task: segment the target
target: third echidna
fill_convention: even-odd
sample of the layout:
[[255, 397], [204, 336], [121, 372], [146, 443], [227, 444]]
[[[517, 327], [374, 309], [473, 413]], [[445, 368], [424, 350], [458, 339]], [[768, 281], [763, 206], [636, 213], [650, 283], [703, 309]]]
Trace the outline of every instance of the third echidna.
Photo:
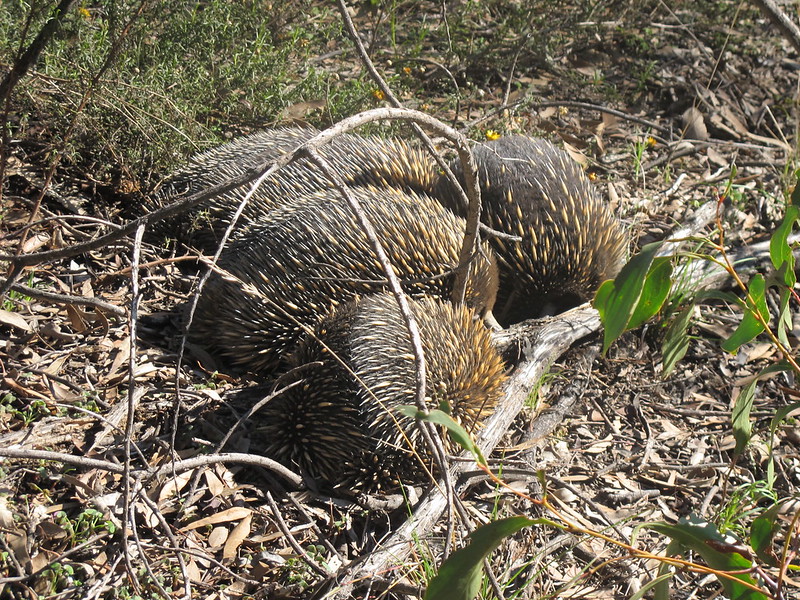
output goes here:
[[[347, 303], [319, 323], [313, 335], [305, 339], [290, 360], [293, 366], [305, 366], [294, 375], [301, 382], [270, 401], [260, 415], [260, 431], [267, 445], [267, 455], [295, 469], [301, 469], [332, 486], [350, 486], [387, 489], [401, 483], [416, 483], [426, 480], [420, 459], [430, 471], [431, 463], [412, 418], [401, 416], [395, 409], [401, 405], [414, 405], [417, 372], [406, 326], [393, 295], [381, 294]], [[446, 402], [454, 418], [473, 433], [493, 410], [505, 379], [503, 362], [491, 342], [490, 333], [468, 308], [429, 298], [409, 301], [411, 311], [418, 323], [427, 366], [427, 393], [430, 409]]]
[[[292, 206], [270, 212], [260, 222], [251, 224], [226, 248], [219, 265], [226, 273], [212, 275], [200, 299], [194, 323], [189, 332], [192, 339], [208, 347], [233, 367], [255, 373], [270, 373], [280, 368], [283, 356], [309, 328], [338, 305], [360, 295], [376, 293], [387, 288], [385, 275], [353, 211], [337, 191], [323, 190], [304, 197]], [[373, 224], [405, 291], [412, 296], [430, 295], [442, 298], [450, 298], [465, 226], [464, 221], [427, 196], [401, 192], [395, 189], [353, 188], [353, 192]], [[465, 302], [483, 314], [492, 310], [497, 289], [496, 264], [487, 245], [471, 264]]]
[[[602, 281], [614, 276], [622, 266], [627, 250], [627, 237], [620, 223], [600, 197], [578, 164], [564, 151], [545, 140], [513, 135], [492, 142], [476, 145], [473, 151], [478, 166], [482, 203], [482, 221], [496, 231], [522, 237], [521, 243], [495, 238], [491, 242], [497, 253], [501, 279], [495, 315], [503, 325], [573, 306], [590, 299]], [[441, 181], [439, 196], [447, 206], [459, 214], [464, 213], [449, 182]], [[457, 161], [452, 167], [463, 183], [463, 171]]]

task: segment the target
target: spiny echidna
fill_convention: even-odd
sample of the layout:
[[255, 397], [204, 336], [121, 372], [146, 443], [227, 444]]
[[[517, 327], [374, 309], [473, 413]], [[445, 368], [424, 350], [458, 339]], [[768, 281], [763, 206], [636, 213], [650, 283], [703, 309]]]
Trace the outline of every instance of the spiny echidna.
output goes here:
[[[440, 177], [435, 162], [423, 149], [400, 140], [342, 134], [320, 148], [320, 153], [350, 187], [370, 186], [380, 188], [390, 187], [410, 192], [431, 193]], [[204, 152], [192, 158], [190, 163], [170, 176], [159, 188], [151, 201], [152, 208], [189, 196], [242, 174], [249, 169], [278, 158], [295, 149], [319, 132], [310, 128], [276, 128], [255, 133]], [[251, 199], [239, 221], [241, 226], [258, 221], [272, 210], [292, 203], [307, 193], [327, 189], [333, 189], [333, 185], [318, 168], [306, 158], [292, 163], [263, 183]], [[180, 240], [204, 250], [215, 248], [236, 208], [251, 186], [246, 185], [208, 201], [195, 208], [190, 215], [167, 225]]]
[[[321, 317], [327, 314], [338, 304], [361, 294], [375, 293], [386, 289], [386, 277], [352, 209], [336, 190], [323, 190], [305, 197], [294, 206], [273, 211], [244, 230], [224, 253], [219, 265], [228, 275], [213, 274], [202, 294], [190, 333], [192, 339], [208, 346], [232, 366], [256, 373], [267, 373], [280, 367], [281, 357]], [[429, 295], [449, 298], [465, 227], [465, 223], [428, 196], [406, 193], [393, 189], [353, 188], [353, 192], [373, 224], [405, 291], [412, 296]], [[496, 264], [487, 245], [471, 264], [465, 301], [481, 313], [492, 311], [497, 288]]]
[[[431, 470], [430, 459], [412, 419], [393, 410], [403, 404], [415, 404], [416, 370], [406, 324], [392, 294], [378, 294], [345, 304], [317, 325], [314, 335], [304, 339], [290, 360], [293, 366], [306, 365], [294, 375], [302, 382], [270, 401], [261, 413], [259, 431], [267, 442], [267, 455], [293, 468], [300, 468], [329, 485], [388, 489], [402, 481], [409, 484], [423, 481], [425, 471], [413, 454], [415, 450]], [[494, 409], [505, 379], [503, 362], [491, 341], [491, 334], [468, 308], [430, 298], [408, 302], [419, 327], [427, 367], [427, 393], [430, 409], [447, 402], [453, 416], [469, 431], [475, 431]]]
[[[627, 250], [627, 239], [620, 223], [601, 199], [577, 163], [564, 151], [545, 140], [514, 135], [476, 146], [473, 151], [478, 166], [482, 203], [482, 221], [497, 231], [521, 237], [521, 243], [495, 238], [491, 242], [496, 251], [501, 278], [495, 315], [502, 325], [542, 315], [554, 309], [568, 308], [589, 299], [604, 280], [613, 277], [621, 267]], [[463, 215], [463, 210], [449, 182], [442, 180], [438, 195], [449, 208]], [[463, 182], [463, 171], [458, 160], [451, 167]]]

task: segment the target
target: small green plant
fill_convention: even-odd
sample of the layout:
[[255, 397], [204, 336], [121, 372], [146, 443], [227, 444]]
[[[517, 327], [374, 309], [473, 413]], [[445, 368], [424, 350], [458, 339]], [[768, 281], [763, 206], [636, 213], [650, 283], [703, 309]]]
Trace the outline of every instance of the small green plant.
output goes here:
[[649, 60], [644, 66], [636, 75], [636, 92], [641, 93], [646, 91], [656, 70], [657, 62], [653, 60]]
[[84, 583], [75, 577], [75, 568], [71, 565], [58, 562], [54, 562], [43, 572], [42, 576], [48, 581], [51, 595], [68, 588], [74, 588], [82, 586]]
[[[3, 299], [2, 304], [2, 309], [11, 312], [18, 310], [20, 304], [31, 302], [32, 298], [29, 296], [14, 290], [9, 290]], [[36, 287], [34, 280], [34, 274], [32, 273], [27, 277], [26, 285], [31, 288]]]
[[197, 390], [208, 389], [212, 390], [216, 390], [218, 386], [219, 373], [216, 371], [209, 374], [205, 382], [201, 384], [195, 384], [194, 387]]
[[[672, 315], [664, 331], [663, 360], [664, 373], [668, 374], [685, 353], [691, 338], [687, 334], [695, 304], [710, 298], [723, 300], [740, 308], [743, 316], [734, 331], [719, 344], [723, 352], [734, 353], [759, 336], [764, 336], [777, 348], [780, 359], [763, 369], [735, 397], [730, 426], [735, 440], [732, 463], [742, 455], [753, 436], [752, 410], [758, 382], [776, 373], [791, 372], [800, 376], [800, 369], [788, 337], [792, 325], [791, 304], [800, 300], [794, 290], [796, 281], [793, 249], [788, 242], [790, 234], [800, 227], [800, 186], [796, 186], [782, 222], [770, 239], [770, 256], [774, 274], [755, 273], [746, 285], [726, 253], [721, 217], [716, 218], [720, 241], [701, 240], [710, 253], [690, 253], [690, 260], [708, 260], [725, 269], [735, 282], [739, 293], [713, 291], [683, 296], [679, 302], [670, 301]], [[774, 493], [775, 459], [772, 449], [775, 431], [791, 412], [800, 408], [800, 402], [794, 401], [777, 410], [770, 422], [766, 479], [735, 489], [718, 514], [716, 524], [690, 518], [673, 525], [662, 523], [647, 526], [673, 539], [667, 553], [672, 556], [692, 551], [700, 555], [715, 573], [728, 596], [734, 598], [776, 598], [780, 588], [768, 583], [771, 579], [756, 576], [766, 568], [795, 569], [784, 556], [780, 559], [773, 549], [779, 528], [777, 513], [781, 505]], [[643, 248], [622, 270], [614, 281], [604, 282], [594, 300], [605, 328], [604, 351], [627, 329], [634, 329], [653, 317], [667, 305], [672, 285], [672, 258], [657, 256], [661, 244], [651, 244]], [[665, 597], [668, 582], [664, 580], [655, 586], [657, 597]], [[772, 290], [778, 298], [777, 309], [771, 309], [766, 297]], [[723, 199], [732, 193], [737, 200], [731, 177]]]
[[[300, 557], [288, 558], [284, 566], [285, 575], [288, 583], [297, 585], [304, 589], [310, 585], [314, 581], [316, 576], [313, 569]], [[321, 544], [311, 544], [306, 547], [306, 553], [308, 557], [328, 569], [328, 565], [326, 560], [327, 550], [325, 546]]]
[[645, 183], [644, 178], [645, 177], [643, 168], [644, 160], [644, 155], [647, 149], [651, 147], [655, 144], [655, 139], [649, 135], [645, 137], [637, 137], [632, 144], [632, 153], [634, 168], [634, 176], [638, 179], [641, 175], [642, 181], [643, 188]]
[[134, 593], [128, 585], [123, 585], [118, 588], [117, 592], [118, 596], [121, 600], [144, 600], [142, 597]]
[[4, 412], [9, 414], [14, 418], [21, 420], [24, 427], [28, 427], [38, 420], [51, 414], [46, 401], [42, 399], [34, 399], [26, 403], [20, 400], [13, 394], [9, 392], [3, 395], [0, 399], [0, 412]]
[[314, 572], [301, 558], [291, 558], [286, 561], [285, 567], [287, 583], [291, 585], [297, 585], [302, 589], [307, 588], [314, 580]]
[[756, 481], [735, 488], [730, 495], [727, 502], [723, 504], [715, 520], [720, 532], [724, 534], [729, 531], [741, 539], [746, 538], [748, 531], [754, 519], [765, 512], [764, 505], [767, 500], [770, 507], [778, 501], [773, 490], [764, 481]]
[[77, 545], [84, 542], [94, 535], [104, 532], [112, 534], [116, 531], [116, 525], [108, 519], [98, 510], [89, 508], [80, 513], [74, 520], [69, 518], [66, 512], [60, 510], [55, 517], [56, 523], [62, 527], [67, 533], [72, 545]]

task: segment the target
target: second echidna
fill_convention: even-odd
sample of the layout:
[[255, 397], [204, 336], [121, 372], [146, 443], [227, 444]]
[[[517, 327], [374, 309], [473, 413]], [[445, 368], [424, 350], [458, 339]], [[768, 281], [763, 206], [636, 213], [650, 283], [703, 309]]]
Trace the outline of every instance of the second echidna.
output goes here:
[[[482, 221], [495, 230], [522, 238], [521, 242], [493, 238], [491, 243], [497, 254], [501, 278], [495, 315], [500, 323], [507, 324], [568, 308], [590, 299], [603, 281], [614, 276], [622, 266], [627, 249], [627, 237], [620, 223], [600, 197], [578, 164], [564, 151], [545, 140], [513, 135], [492, 142], [476, 145], [473, 151], [478, 166], [482, 203]], [[450, 184], [443, 180], [438, 195], [448, 207], [460, 214], [464, 212]], [[463, 183], [463, 171], [457, 161], [452, 167]]]
[[[313, 335], [304, 340], [291, 359], [292, 366], [305, 366], [295, 374], [300, 383], [272, 400], [262, 411], [260, 432], [267, 444], [267, 454], [292, 468], [299, 468], [332, 486], [351, 486], [386, 489], [401, 483], [423, 482], [431, 461], [412, 419], [398, 414], [396, 407], [415, 403], [416, 370], [407, 328], [393, 295], [380, 294], [345, 304], [318, 324]], [[490, 333], [468, 308], [429, 298], [409, 302], [411, 310], [418, 323], [427, 366], [427, 394], [432, 409], [447, 404], [453, 417], [472, 433], [490, 415], [500, 395], [505, 378], [503, 362], [491, 342]]]
[[[302, 335], [335, 307], [359, 295], [376, 293], [386, 289], [386, 277], [351, 207], [336, 191], [324, 190], [305, 197], [294, 206], [274, 211], [244, 230], [225, 251], [219, 265], [226, 273], [213, 275], [200, 298], [194, 323], [189, 332], [192, 339], [208, 347], [233, 367], [257, 373], [268, 373], [280, 368], [283, 355]], [[413, 296], [429, 295], [444, 298], [450, 297], [465, 226], [464, 222], [428, 196], [409, 194], [393, 189], [354, 188], [353, 192], [371, 221], [406, 292]], [[497, 288], [496, 264], [487, 246], [471, 263], [465, 302], [483, 314], [492, 310]]]
[[[438, 180], [438, 168], [433, 160], [422, 148], [400, 140], [344, 134], [335, 138], [318, 150], [349, 187], [393, 188], [412, 193], [431, 193]], [[194, 194], [230, 180], [259, 165], [273, 161], [292, 151], [320, 132], [311, 128], [288, 127], [261, 131], [235, 140], [194, 156], [187, 165], [175, 172], [159, 186], [148, 208], [152, 209]], [[238, 222], [240, 226], [259, 221], [274, 209], [289, 206], [305, 195], [322, 190], [333, 189], [333, 185], [319, 169], [307, 159], [301, 159], [286, 166], [261, 185], [249, 202]], [[183, 217], [167, 224], [165, 232], [204, 251], [214, 250], [234, 212], [250, 188], [249, 184], [207, 200]]]

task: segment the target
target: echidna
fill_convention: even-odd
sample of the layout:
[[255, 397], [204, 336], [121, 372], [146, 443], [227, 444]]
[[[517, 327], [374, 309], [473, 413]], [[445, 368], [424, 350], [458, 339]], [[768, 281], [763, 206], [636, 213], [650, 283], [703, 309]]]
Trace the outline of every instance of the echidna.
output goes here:
[[[421, 148], [400, 140], [342, 134], [320, 148], [320, 153], [350, 187], [370, 186], [378, 188], [390, 187], [409, 192], [430, 193], [435, 187], [439, 174], [434, 160]], [[192, 158], [189, 164], [171, 175], [156, 191], [149, 208], [161, 206], [229, 180], [256, 166], [274, 160], [295, 149], [318, 133], [314, 128], [276, 128], [255, 133], [204, 152]], [[264, 183], [251, 199], [239, 221], [241, 226], [258, 221], [275, 208], [290, 205], [306, 194], [325, 189], [333, 189], [333, 185], [317, 167], [305, 158], [287, 166]], [[251, 186], [246, 185], [208, 201], [194, 209], [191, 214], [167, 225], [180, 240], [204, 250], [213, 250], [230, 222], [231, 216]]]
[[[425, 480], [420, 458], [431, 469], [427, 451], [412, 420], [394, 410], [402, 404], [415, 404], [416, 372], [408, 331], [393, 295], [379, 294], [345, 304], [318, 324], [313, 335], [305, 339], [290, 359], [293, 366], [306, 365], [295, 374], [302, 382], [270, 401], [259, 416], [259, 430], [267, 444], [267, 455], [293, 468], [299, 468], [330, 485], [388, 489], [400, 482], [413, 483]], [[472, 433], [490, 415], [499, 397], [505, 379], [503, 362], [491, 341], [490, 333], [468, 308], [431, 298], [410, 301], [410, 308], [419, 326], [427, 367], [427, 392], [430, 409], [447, 403], [453, 417]]]
[[[219, 263], [228, 275], [213, 274], [202, 294], [190, 333], [191, 337], [215, 352], [233, 367], [257, 373], [267, 373], [279, 367], [282, 355], [293, 346], [303, 333], [336, 306], [358, 295], [374, 293], [386, 289], [386, 277], [369, 243], [349, 205], [336, 191], [324, 190], [305, 197], [294, 206], [275, 210], [249, 226], [232, 243]], [[428, 295], [449, 298], [465, 226], [464, 222], [427, 196], [406, 193], [393, 189], [354, 188], [353, 192], [373, 224], [406, 292], [412, 296]], [[466, 302], [483, 314], [492, 310], [497, 288], [496, 264], [486, 245], [483, 254], [475, 257], [468, 280]]]
[[[627, 248], [627, 238], [620, 223], [601, 199], [577, 163], [564, 151], [545, 140], [512, 135], [484, 144], [477, 144], [473, 150], [478, 167], [482, 201], [482, 221], [495, 230], [522, 237], [521, 243], [494, 238], [491, 245], [496, 250], [501, 277], [495, 316], [504, 325], [573, 306], [590, 299], [602, 281], [614, 276], [622, 266]], [[443, 180], [438, 195], [448, 207], [460, 214], [464, 212], [450, 184]], [[452, 165], [455, 172], [463, 182], [463, 172], [457, 161]]]

